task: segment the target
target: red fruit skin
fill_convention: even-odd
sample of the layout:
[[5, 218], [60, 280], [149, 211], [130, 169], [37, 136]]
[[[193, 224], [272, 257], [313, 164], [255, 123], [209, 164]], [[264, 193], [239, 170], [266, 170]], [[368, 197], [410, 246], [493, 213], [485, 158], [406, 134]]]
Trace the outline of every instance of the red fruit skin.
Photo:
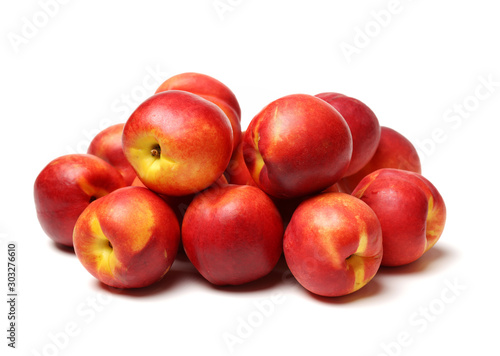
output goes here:
[[199, 73], [188, 72], [176, 75], [168, 79], [157, 89], [156, 94], [168, 90], [183, 90], [200, 96], [216, 104], [227, 116], [231, 124], [233, 132], [233, 151], [237, 148], [241, 140], [241, 109], [235, 94], [224, 84], [216, 79], [207, 75]]
[[352, 195], [364, 201], [374, 210], [382, 226], [384, 253], [382, 261], [382, 266], [401, 266], [412, 262], [418, 259], [427, 251], [434, 246], [442, 234], [446, 219], [446, 208], [443, 198], [433, 184], [418, 173], [395, 169], [380, 169], [366, 176], [353, 191]]
[[421, 163], [417, 151], [410, 141], [401, 134], [390, 128], [382, 126], [379, 144], [375, 153], [369, 162], [355, 174], [342, 178], [338, 183], [342, 191], [350, 194], [363, 178], [376, 170], [384, 168], [391, 168], [411, 171], [417, 173], [421, 174]]
[[94, 155], [106, 161], [118, 170], [122, 175], [127, 185], [131, 185], [136, 176], [135, 171], [126, 158], [123, 152], [122, 143], [122, 135], [124, 124], [120, 122], [120, 124], [113, 125], [103, 130], [93, 138], [86, 153]]
[[124, 187], [94, 202], [86, 208], [77, 221], [74, 232], [74, 241], [75, 253], [82, 264], [93, 276], [106, 285], [118, 288], [139, 288], [148, 286], [160, 280], [168, 271], [175, 259], [178, 250], [180, 239], [180, 228], [174, 213], [162, 199], [148, 189], [140, 187]]
[[380, 266], [382, 255], [382, 231], [376, 215], [368, 206], [360, 200], [344, 193], [333, 192], [320, 194], [310, 198], [301, 203], [294, 213], [284, 235], [284, 253], [287, 264], [292, 274], [302, 286], [314, 294], [330, 297], [347, 295], [363, 287], [374, 277]]
[[225, 113], [228, 118], [230, 122], [233, 134], [233, 152], [235, 151], [241, 142], [242, 133], [240, 116], [236, 112], [235, 110], [224, 101], [217, 97], [210, 96], [206, 95], [199, 95], [209, 101], [215, 104]]
[[46, 234], [55, 242], [67, 246], [73, 246], [72, 235], [75, 224], [79, 216], [92, 200], [102, 197], [115, 190], [127, 186], [121, 174], [112, 166], [100, 158], [89, 154], [71, 154], [57, 158], [49, 163], [37, 176], [34, 186], [34, 197], [38, 220]]
[[366, 165], [375, 153], [379, 143], [381, 130], [378, 119], [372, 110], [365, 104], [357, 99], [336, 93], [320, 93], [315, 96], [324, 100], [335, 108], [342, 116], [348, 124], [352, 136], [353, 146], [352, 155], [348, 170], [346, 171], [345, 176], [349, 176], [359, 171], [362, 167]]
[[340, 114], [331, 105], [320, 99], [306, 94], [296, 94], [283, 97], [269, 104], [258, 114], [254, 117], [244, 135], [242, 148], [245, 161], [249, 171], [257, 185], [268, 194], [278, 198], [290, 198], [302, 196], [321, 191], [334, 184], [342, 177], [347, 170], [352, 152], [352, 138], [347, 124]]
[[239, 285], [256, 280], [270, 273], [278, 261], [282, 253], [283, 231], [283, 226], [280, 215], [270, 198], [258, 188], [246, 185], [233, 185], [229, 184], [221, 187], [212, 187], [197, 195], [189, 206], [185, 215], [182, 227], [182, 242], [187, 256], [203, 277], [213, 284], [218, 285]]

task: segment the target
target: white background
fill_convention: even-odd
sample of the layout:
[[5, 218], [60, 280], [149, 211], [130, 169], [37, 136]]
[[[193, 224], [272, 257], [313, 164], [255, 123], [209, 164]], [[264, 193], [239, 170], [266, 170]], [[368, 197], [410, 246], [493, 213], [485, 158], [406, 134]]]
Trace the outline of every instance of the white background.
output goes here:
[[[0, 354], [22, 355], [80, 355], [101, 354], [190, 355], [235, 355], [391, 355], [498, 354], [498, 252], [500, 247], [498, 227], [498, 122], [500, 110], [500, 23], [494, 1], [409, 1], [278, 1], [222, 0], [230, 9], [219, 15], [211, 0], [185, 1], [71, 1], [44, 9], [41, 1], [2, 2], [0, 13], [1, 166], [0, 289], [6, 301], [6, 260], [8, 240], [18, 242], [18, 350], [6, 347], [7, 305], [0, 307]], [[33, 182], [47, 162], [64, 154], [83, 151], [94, 134], [109, 124], [124, 122], [135, 107], [169, 76], [188, 71], [203, 72], [220, 80], [232, 89], [241, 103], [243, 129], [264, 105], [286, 94], [337, 91], [363, 100], [377, 115], [381, 124], [398, 130], [419, 147], [424, 174], [441, 192], [449, 209], [445, 231], [437, 246], [417, 262], [399, 269], [382, 269], [371, 283], [357, 293], [341, 298], [318, 298], [284, 279], [283, 265], [259, 282], [235, 288], [215, 288], [203, 280], [186, 260], [177, 260], [163, 281], [145, 290], [112, 293], [98, 284], [71, 253], [57, 248], [38, 226], [33, 199]], [[230, 334], [241, 339], [231, 348], [225, 340]], [[341, 49], [351, 46], [356, 51], [349, 56]], [[263, 313], [257, 304], [268, 306]]]

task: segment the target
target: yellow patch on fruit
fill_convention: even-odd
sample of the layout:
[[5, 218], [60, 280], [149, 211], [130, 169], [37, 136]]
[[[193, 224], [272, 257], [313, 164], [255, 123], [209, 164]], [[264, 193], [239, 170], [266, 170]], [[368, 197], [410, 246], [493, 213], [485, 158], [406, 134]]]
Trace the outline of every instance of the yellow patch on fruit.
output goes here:
[[428, 197], [428, 212], [426, 224], [426, 243], [425, 252], [434, 246], [439, 239], [444, 230], [443, 217], [444, 212], [441, 207], [436, 206], [433, 196], [432, 195]]
[[166, 147], [162, 147], [158, 142], [154, 136], [144, 136], [137, 139], [134, 146], [129, 149], [129, 160], [141, 179], [148, 181], [158, 179], [158, 177], [166, 172], [174, 170], [177, 163], [176, 160], [168, 156]]
[[160, 279], [164, 277], [169, 271], [171, 267], [170, 265], [165, 271], [160, 278]]
[[357, 223], [357, 224], [360, 228], [359, 237], [359, 244], [355, 254], [362, 255], [364, 255], [367, 249], [368, 243], [368, 236], [367, 229], [366, 225], [358, 215], [355, 216]]
[[[337, 235], [341, 233], [338, 229], [339, 226], [344, 226], [346, 219], [344, 215], [321, 210], [319, 209], [315, 214], [311, 214], [310, 217], [312, 225], [317, 227], [317, 231], [313, 233], [320, 238], [316, 247], [316, 258], [320, 257], [323, 259], [328, 261], [337, 268], [343, 268], [345, 261], [345, 255], [341, 255], [336, 247], [337, 245]], [[316, 202], [320, 207], [323, 200], [329, 201], [329, 197], [326, 193], [325, 195], [320, 195], [315, 198]], [[328, 193], [332, 195], [337, 193]]]
[[94, 186], [87, 181], [84, 177], [80, 176], [77, 181], [78, 186], [86, 195], [97, 198], [103, 197], [109, 193], [110, 192], [102, 188]]
[[334, 236], [330, 236], [323, 239], [320, 244], [316, 247], [315, 256], [314, 256], [317, 260], [323, 263], [327, 262], [326, 263], [332, 266], [336, 269], [341, 269], [345, 268], [345, 256], [340, 254], [335, 245]]
[[104, 234], [100, 225], [98, 218], [94, 216], [91, 219], [90, 227], [93, 239], [92, 249], [97, 252], [94, 256], [97, 256], [96, 263], [96, 267], [97, 273], [112, 276], [114, 275], [114, 271], [118, 263], [112, 247], [109, 240]]
[[427, 221], [432, 220], [435, 214], [434, 207], [434, 199], [431, 194], [430, 196], [429, 194], [428, 199], [428, 212]]
[[354, 254], [349, 257], [346, 261], [349, 270], [352, 270], [354, 273], [354, 278], [355, 276], [352, 292], [356, 291], [362, 287], [366, 284], [365, 277], [365, 272], [364, 261], [363, 257]]
[[134, 216], [129, 218], [128, 223], [124, 230], [126, 229], [126, 233], [129, 238], [121, 243], [125, 245], [126, 244], [125, 250], [135, 253], [140, 252], [150, 240], [152, 235], [152, 229], [155, 224], [155, 219], [153, 213], [155, 208], [144, 201], [131, 201], [127, 203], [130, 205], [130, 209], [137, 212]]
[[364, 186], [357, 191], [354, 195], [356, 198], [360, 198], [362, 197], [364, 193], [375, 179], [377, 178], [380, 173], [381, 172], [376, 172], [378, 173], [372, 173], [369, 175], [370, 179], [366, 182]]
[[255, 163], [254, 167], [251, 172], [252, 176], [253, 179], [257, 182], [259, 182], [259, 177], [265, 163], [263, 158], [259, 150], [259, 145], [260, 135], [256, 134], [253, 141], [255, 150]]

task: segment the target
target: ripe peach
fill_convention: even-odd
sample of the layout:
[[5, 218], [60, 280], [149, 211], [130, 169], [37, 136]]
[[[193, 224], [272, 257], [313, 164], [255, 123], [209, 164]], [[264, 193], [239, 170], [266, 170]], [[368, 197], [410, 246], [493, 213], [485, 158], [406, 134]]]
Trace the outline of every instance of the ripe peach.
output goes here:
[[70, 154], [54, 159], [37, 176], [34, 186], [34, 198], [38, 219], [43, 229], [48, 236], [57, 243], [68, 246], [73, 246], [72, 233], [78, 217], [91, 202], [106, 195], [114, 190], [127, 186], [118, 170], [100, 158], [89, 154]]
[[443, 231], [446, 218], [446, 208], [442, 197], [434, 185], [420, 174], [408, 171], [395, 169], [380, 169], [366, 176], [353, 191], [352, 195], [362, 200], [374, 210], [382, 226], [384, 254], [381, 265], [388, 266], [398, 266], [410, 263], [418, 259], [427, 251], [435, 245]]
[[284, 255], [289, 268], [292, 274], [303, 287], [313, 293], [323, 296], [342, 296], [356, 291], [368, 283], [375, 275], [379, 268], [382, 257], [382, 230], [376, 215], [368, 205], [356, 198], [344, 193], [323, 193], [308, 199], [301, 203], [294, 213], [284, 235]]
[[203, 277], [213, 284], [220, 285], [238, 285], [253, 281], [270, 273], [278, 261], [282, 253], [283, 231], [283, 225], [278, 211], [269, 197], [258, 188], [246, 185], [233, 185], [229, 184], [221, 187], [212, 187], [197, 195], [187, 209], [182, 226], [182, 241], [186, 255]]
[[125, 155], [135, 170], [141, 181], [150, 189], [160, 194], [179, 196], [196, 193], [206, 188], [216, 181], [223, 173], [229, 162], [232, 152], [232, 130], [228, 119], [216, 105], [194, 94], [184, 91], [171, 90], [154, 95], [148, 99], [137, 108], [125, 124], [122, 142]]
[[347, 171], [352, 152], [352, 140], [348, 125], [337, 110], [323, 100], [310, 95], [296, 94], [283, 97], [274, 101], [268, 105], [252, 119], [243, 139], [243, 153], [246, 164], [256, 184], [267, 193], [279, 198], [290, 198], [302, 196], [323, 190], [337, 182]]
[[75, 226], [73, 238], [76, 255], [85, 268], [96, 278], [104, 284], [118, 288], [138, 288], [147, 286], [159, 280], [167, 273], [173, 262], [177, 253], [180, 240], [180, 231], [179, 224], [173, 212], [163, 200], [148, 189], [140, 187], [127, 187], [118, 190], [90, 204], [79, 217]]

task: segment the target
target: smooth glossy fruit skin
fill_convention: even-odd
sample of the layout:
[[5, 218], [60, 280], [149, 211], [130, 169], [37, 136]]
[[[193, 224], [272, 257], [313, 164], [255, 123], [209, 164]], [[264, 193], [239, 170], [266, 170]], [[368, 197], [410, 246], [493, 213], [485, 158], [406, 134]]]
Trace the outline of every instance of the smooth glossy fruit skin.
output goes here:
[[122, 175], [127, 185], [131, 185], [136, 176], [135, 171], [126, 158], [123, 152], [122, 143], [122, 135], [124, 123], [113, 125], [103, 130], [97, 134], [91, 142], [87, 151], [87, 153], [97, 156], [110, 164], [118, 170]]
[[73, 246], [72, 235], [74, 226], [79, 216], [88, 205], [94, 200], [102, 197], [119, 188], [125, 187], [126, 184], [121, 174], [111, 165], [100, 158], [89, 154], [71, 154], [57, 158], [49, 163], [37, 176], [34, 186], [34, 198], [38, 220], [46, 234], [55, 242], [67, 246]]
[[148, 189], [140, 187], [127, 187], [118, 190], [90, 204], [80, 216], [76, 223], [73, 236], [75, 252], [79, 260], [92, 275], [104, 284], [118, 288], [139, 288], [151, 285], [162, 278], [168, 271], [173, 263], [178, 250], [180, 239], [180, 228], [175, 214], [162, 199]]
[[124, 153], [142, 182], [150, 189], [160, 194], [179, 196], [191, 194], [199, 192], [211, 185], [222, 175], [228, 164], [232, 153], [232, 130], [228, 119], [216, 105], [194, 94], [184, 91], [170, 90], [155, 95], [145, 101], [138, 107], [125, 124], [122, 141]]
[[213, 284], [218, 285], [239, 285], [257, 280], [271, 272], [281, 256], [283, 239], [283, 225], [278, 211], [269, 197], [258, 188], [246, 185], [229, 185], [211, 188], [197, 195], [186, 211], [182, 227], [182, 242], [187, 256], [203, 277]]
[[342, 116], [346, 121], [349, 127], [352, 136], [353, 146], [352, 155], [348, 170], [346, 171], [345, 176], [349, 176], [359, 171], [362, 167], [366, 165], [375, 153], [379, 143], [381, 130], [378, 119], [372, 110], [365, 104], [359, 100], [342, 94], [329, 92], [317, 94], [316, 97], [324, 100], [335, 108]]
[[156, 93], [163, 92], [169, 90], [181, 90], [196, 94], [217, 105], [226, 115], [230, 121], [233, 132], [233, 152], [237, 148], [241, 140], [241, 111], [240, 106], [235, 95], [225, 84], [214, 78], [204, 74], [191, 72], [187, 72], [176, 75], [168, 79], [157, 89]]
[[403, 170], [393, 169], [380, 169], [366, 176], [353, 191], [352, 195], [362, 200], [374, 210], [382, 226], [384, 253], [381, 265], [388, 266], [401, 266], [412, 262], [418, 259], [427, 251], [434, 246], [442, 234], [446, 219], [446, 208], [443, 198], [433, 184], [420, 174]]
[[246, 164], [256, 184], [268, 194], [280, 198], [290, 198], [302, 196], [320, 191], [336, 183], [347, 171], [352, 152], [352, 140], [348, 125], [339, 113], [330, 105], [321, 99], [305, 94], [296, 94], [283, 97], [269, 104], [258, 114], [254, 117], [244, 135], [242, 148]]
[[330, 297], [347, 295], [358, 290], [369, 282], [375, 275], [379, 269], [382, 258], [382, 230], [376, 215], [365, 203], [358, 199], [344, 193], [333, 192], [320, 194], [305, 200], [295, 211], [286, 229], [284, 236], [284, 253], [287, 264], [292, 274], [304, 288], [315, 294]]
[[367, 164], [355, 174], [343, 178], [337, 183], [342, 191], [350, 194], [363, 178], [376, 170], [384, 168], [391, 168], [411, 171], [417, 173], [421, 174], [421, 163], [417, 152], [414, 146], [408, 139], [398, 132], [390, 128], [382, 126], [379, 144], [375, 153]]

